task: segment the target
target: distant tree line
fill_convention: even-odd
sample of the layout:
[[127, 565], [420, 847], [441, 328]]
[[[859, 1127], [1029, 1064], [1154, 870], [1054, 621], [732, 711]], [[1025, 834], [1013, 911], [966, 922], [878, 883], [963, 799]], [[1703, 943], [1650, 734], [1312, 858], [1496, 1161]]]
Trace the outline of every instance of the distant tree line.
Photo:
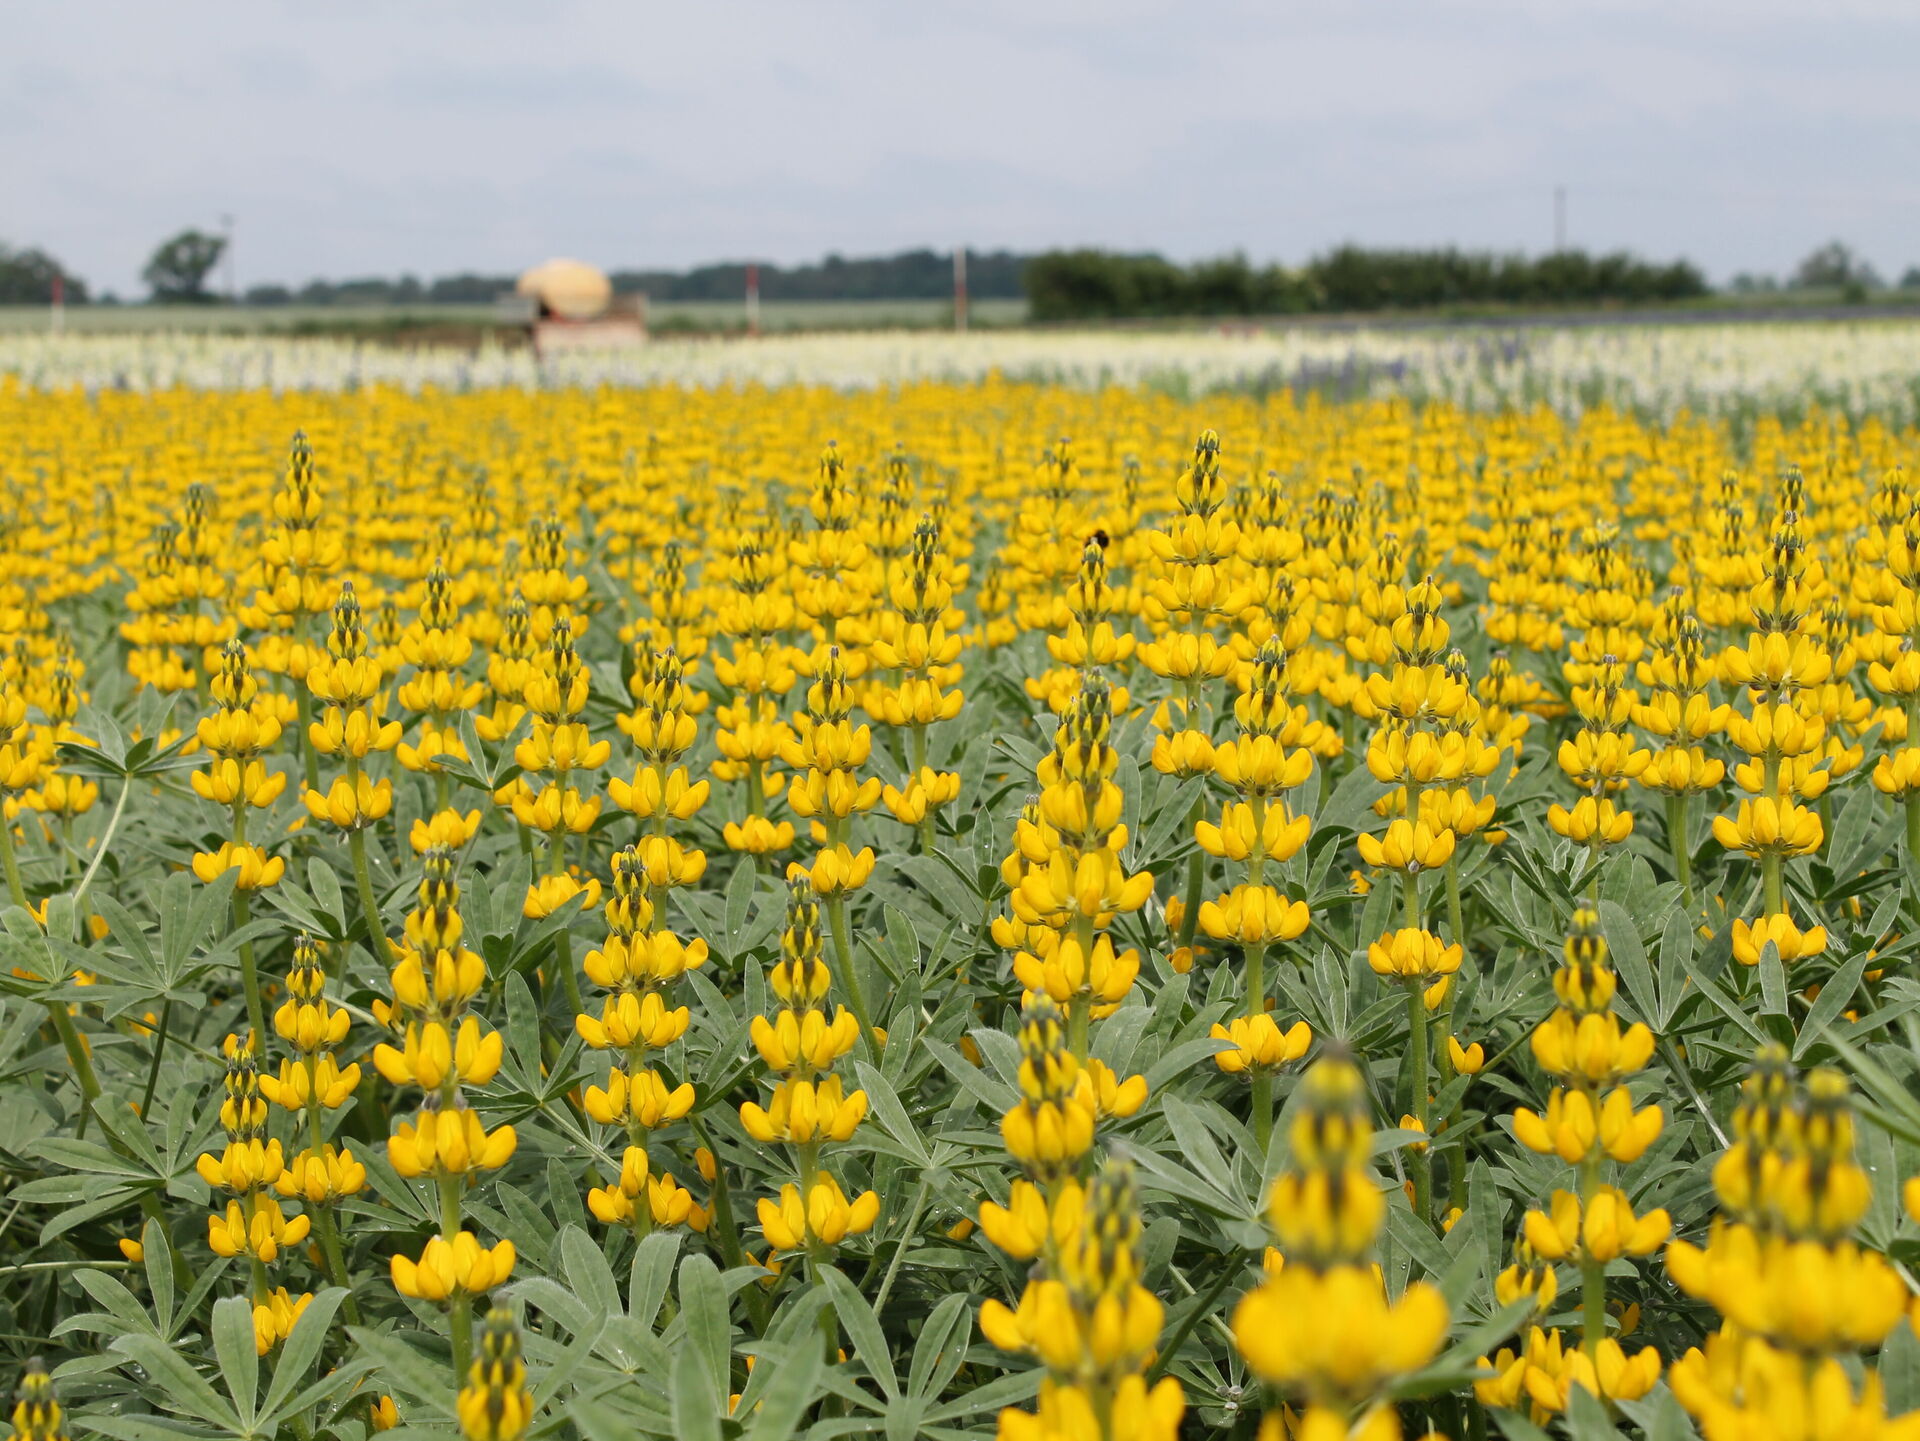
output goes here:
[[[968, 289], [975, 299], [1028, 298], [1033, 318], [1041, 321], [1382, 311], [1482, 304], [1541, 305], [1671, 302], [1710, 293], [1704, 275], [1690, 262], [1652, 263], [1629, 254], [1564, 251], [1538, 256], [1440, 249], [1371, 249], [1349, 244], [1316, 256], [1302, 266], [1254, 265], [1238, 254], [1181, 266], [1156, 254], [1079, 249], [1028, 255], [1004, 250], [968, 252]], [[759, 265], [760, 295], [768, 301], [941, 300], [952, 295], [952, 252], [921, 248], [891, 255], [850, 258], [831, 253], [819, 262], [793, 266]], [[467, 271], [425, 281], [413, 275], [254, 285], [239, 298], [250, 305], [487, 303], [513, 289], [516, 275]], [[1784, 280], [1767, 275], [1737, 274], [1727, 288], [1735, 294], [1838, 292], [1848, 302], [1888, 289], [1871, 264], [1836, 240], [1810, 253]], [[187, 229], [158, 246], [143, 273], [153, 301], [214, 302], [208, 282], [225, 249], [224, 237]], [[664, 301], [739, 301], [745, 292], [747, 262], [724, 262], [683, 270], [617, 270], [610, 275], [616, 290]], [[68, 304], [115, 303], [112, 293], [97, 296], [42, 248], [14, 248], [0, 241], [0, 305], [47, 304], [60, 276]], [[1896, 282], [1900, 291], [1920, 291], [1920, 266], [1912, 266]]]
[[[953, 253], [920, 248], [887, 256], [851, 258], [832, 253], [819, 262], [788, 267], [762, 263], [759, 268], [760, 296], [767, 301], [948, 299], [953, 293]], [[337, 281], [315, 280], [297, 289], [281, 285], [256, 285], [244, 294], [245, 303], [257, 305], [484, 303], [514, 289], [515, 275], [464, 272], [424, 282], [411, 274], [392, 279], [369, 277]], [[739, 301], [745, 292], [747, 262], [723, 262], [685, 270], [615, 270], [609, 276], [617, 293], [643, 292], [655, 301]], [[977, 298], [1017, 298], [1022, 295], [1021, 276], [1029, 257], [1006, 251], [968, 252], [968, 293]]]
[[64, 299], [67, 303], [84, 304], [89, 298], [85, 282], [67, 273], [59, 262], [38, 248], [14, 249], [0, 242], [0, 305], [42, 305], [51, 303], [55, 278], [64, 280]]
[[1375, 250], [1347, 244], [1309, 260], [1303, 267], [1254, 266], [1242, 254], [1180, 266], [1157, 255], [1085, 250], [1048, 252], [1027, 262], [1025, 282], [1033, 319], [1047, 321], [1173, 316], [1361, 312], [1478, 304], [1637, 303], [1684, 300], [1709, 293], [1705, 277], [1691, 262], [1650, 263], [1625, 253], [1596, 255], [1566, 250], [1535, 257], [1456, 250]]

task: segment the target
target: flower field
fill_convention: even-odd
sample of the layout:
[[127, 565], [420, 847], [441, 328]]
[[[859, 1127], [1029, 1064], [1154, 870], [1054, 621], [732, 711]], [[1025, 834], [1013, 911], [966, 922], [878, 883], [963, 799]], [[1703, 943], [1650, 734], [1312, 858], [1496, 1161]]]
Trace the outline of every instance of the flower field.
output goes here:
[[1541, 337], [1510, 375], [1459, 339], [1390, 338], [1417, 359], [1345, 393], [1137, 359], [1126, 387], [1019, 380], [1018, 346], [875, 364], [877, 341], [794, 340], [552, 374], [270, 341], [0, 341], [0, 588], [0, 948], [0, 1322], [20, 1438], [677, 1437], [1004, 1437], [1008, 1441], [1447, 1437], [1920, 1438], [1920, 985], [1920, 478], [1907, 329], [1868, 330], [1844, 361], [1837, 327], [1755, 335], [1710, 394], [1620, 362], [1616, 389], [1588, 384], [1607, 345], [1712, 347], [1706, 328], [1642, 338]]
[[1547, 405], [1566, 415], [1605, 405], [1668, 423], [1685, 412], [1747, 424], [1770, 411], [1796, 424], [1812, 407], [1898, 426], [1920, 423], [1920, 324], [1896, 321], [1509, 328], [1243, 328], [1232, 330], [984, 330], [965, 335], [902, 332], [774, 335], [756, 341], [663, 339], [624, 350], [566, 352], [541, 361], [524, 349], [379, 346], [269, 337], [162, 334], [46, 336], [0, 329], [0, 370], [38, 388], [332, 390], [384, 384], [411, 391], [492, 388], [823, 386], [843, 390], [1000, 377], [1092, 388], [1104, 385], [1154, 388], [1192, 397], [1223, 390], [1316, 392], [1333, 401], [1401, 397], [1480, 410]]

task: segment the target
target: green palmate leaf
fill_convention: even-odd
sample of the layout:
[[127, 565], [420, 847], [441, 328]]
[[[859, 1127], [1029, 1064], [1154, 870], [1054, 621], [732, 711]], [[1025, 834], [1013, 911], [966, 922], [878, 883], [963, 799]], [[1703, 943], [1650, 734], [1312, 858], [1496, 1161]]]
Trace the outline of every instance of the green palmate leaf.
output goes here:
[[[854, 1069], [862, 1089], [866, 1092], [873, 1117], [900, 1148], [903, 1157], [923, 1169], [932, 1166], [931, 1157], [893, 1087], [886, 1077], [865, 1061], [854, 1061]], [[896, 1025], [894, 1035], [901, 1029]]]
[[559, 1232], [558, 1247], [569, 1285], [591, 1314], [602, 1315], [618, 1314], [622, 1309], [618, 1287], [612, 1270], [600, 1247], [577, 1226], [568, 1225]]
[[[684, 1258], [679, 1268], [679, 1295], [686, 1345], [680, 1349], [697, 1355], [709, 1387], [708, 1405], [723, 1397], [729, 1373], [728, 1359], [731, 1353], [731, 1329], [728, 1319], [725, 1289], [718, 1271], [707, 1256], [695, 1253]], [[676, 1389], [680, 1372], [676, 1363]]]
[[898, 1381], [880, 1324], [869, 1303], [843, 1274], [833, 1267], [821, 1267], [820, 1275], [841, 1324], [854, 1344], [854, 1357], [878, 1383], [886, 1396], [891, 1399], [898, 1394]]
[[964, 1362], [971, 1325], [968, 1296], [955, 1292], [943, 1298], [924, 1324], [912, 1350], [907, 1383], [908, 1392], [929, 1401], [942, 1392]]
[[115, 1338], [108, 1348], [138, 1364], [161, 1391], [160, 1401], [171, 1411], [237, 1434], [245, 1429], [232, 1405], [198, 1374], [185, 1357], [168, 1344], [149, 1334], [132, 1334]]
[[1901, 1415], [1920, 1408], [1920, 1340], [1916, 1337], [1909, 1320], [1903, 1319], [1888, 1337], [1878, 1358], [1878, 1372], [1885, 1390], [1885, 1400], [1889, 1415]]
[[[823, 1363], [817, 1346], [803, 1344], [790, 1345], [776, 1357], [764, 1357], [756, 1366], [753, 1382], [742, 1398], [742, 1407], [750, 1406], [751, 1420], [744, 1434], [747, 1441], [783, 1441], [797, 1432], [804, 1415], [817, 1396]], [[762, 1383], [761, 1371], [768, 1373]]]
[[673, 1267], [680, 1248], [680, 1238], [677, 1232], [654, 1232], [641, 1241], [633, 1257], [628, 1295], [627, 1311], [637, 1321], [650, 1326], [658, 1315], [673, 1273]]
[[1605, 1403], [1584, 1388], [1576, 1386], [1569, 1393], [1566, 1420], [1571, 1441], [1619, 1441], [1619, 1434], [1609, 1418]]
[[687, 1347], [678, 1351], [673, 1361], [671, 1407], [675, 1436], [686, 1441], [719, 1441], [722, 1434], [720, 1413], [715, 1404], [714, 1383], [699, 1348]]
[[1214, 1140], [1208, 1127], [1206, 1115], [1198, 1109], [1171, 1097], [1165, 1097], [1161, 1107], [1183, 1158], [1200, 1178], [1222, 1195], [1231, 1194], [1236, 1190], [1232, 1168]]
[[1826, 1031], [1854, 998], [1870, 959], [1867, 953], [1863, 952], [1839, 968], [1822, 986], [1801, 1026], [1794, 1050], [1795, 1061], [1801, 1061], [1813, 1046], [1824, 1041]]
[[1599, 913], [1610, 956], [1642, 1018], [1652, 1020], [1660, 1015], [1659, 999], [1652, 972], [1643, 949], [1636, 923], [1624, 908], [1612, 901], [1602, 901]]
[[173, 1258], [172, 1249], [164, 1227], [150, 1218], [144, 1223], [141, 1234], [142, 1262], [149, 1292], [153, 1299], [154, 1313], [158, 1329], [163, 1337], [170, 1337], [173, 1330], [175, 1288], [172, 1268]]
[[347, 1296], [343, 1289], [335, 1287], [315, 1292], [282, 1345], [261, 1411], [267, 1421], [274, 1422], [298, 1410], [296, 1390], [306, 1382], [327, 1338], [334, 1316]]

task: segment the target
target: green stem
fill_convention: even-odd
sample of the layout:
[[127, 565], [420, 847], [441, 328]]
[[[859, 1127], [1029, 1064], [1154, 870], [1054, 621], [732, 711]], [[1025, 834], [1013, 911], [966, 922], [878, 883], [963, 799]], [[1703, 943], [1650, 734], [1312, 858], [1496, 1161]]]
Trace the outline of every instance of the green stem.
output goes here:
[[[1183, 909], [1175, 943], [1176, 950], [1190, 946], [1194, 938], [1204, 881], [1205, 854], [1197, 846], [1189, 860], [1183, 898]], [[1205, 796], [1203, 791], [1193, 802], [1187, 821], [1187, 833], [1191, 837], [1195, 828], [1206, 816]]]
[[570, 926], [564, 924], [555, 935], [555, 964], [561, 974], [565, 995], [573, 1013], [577, 1015], [583, 1011], [583, 1002], [572, 954]]
[[1410, 976], [1405, 983], [1408, 1001], [1413, 1117], [1426, 1137], [1425, 1145], [1411, 1153], [1410, 1164], [1415, 1190], [1413, 1210], [1423, 1223], [1430, 1223], [1432, 1172], [1431, 1148], [1432, 1144], [1429, 1092], [1429, 1022], [1420, 978]]
[[[1266, 1066], [1255, 1067], [1252, 1079], [1251, 1114], [1254, 1139], [1263, 1158], [1269, 1151], [1273, 1124], [1273, 1074]], [[1264, 1014], [1266, 998], [1265, 960], [1266, 946], [1260, 943], [1248, 946], [1246, 953], [1246, 1013], [1251, 1018]]]
[[1607, 1336], [1605, 1264], [1589, 1257], [1584, 1257], [1581, 1264], [1582, 1282], [1583, 1324], [1582, 1347], [1591, 1358], [1597, 1356], [1600, 1344]]
[[1667, 795], [1665, 802], [1667, 836], [1674, 866], [1675, 876], [1681, 886], [1683, 903], [1691, 919], [1695, 906], [1692, 872], [1692, 863], [1687, 828], [1687, 809], [1689, 797], [1683, 793]]
[[[912, 774], [916, 779], [927, 763], [928, 747], [927, 728], [923, 725], [913, 725], [911, 735], [911, 750]], [[935, 849], [935, 827], [933, 810], [930, 805], [917, 826], [917, 839], [919, 854], [932, 855]]]
[[745, 1264], [746, 1258], [733, 1213], [726, 1169], [700, 1117], [689, 1117], [690, 1128], [698, 1143], [713, 1156], [715, 1171], [713, 1198], [713, 1225], [718, 1227], [718, 1239], [723, 1258], [729, 1268]]
[[84, 1100], [76, 1126], [76, 1138], [84, 1138], [92, 1105], [100, 1098], [102, 1091], [85, 1044], [65, 1004], [57, 1001], [48, 1001], [46, 1007], [78, 1081]]
[[1459, 877], [1458, 852], [1449, 856], [1444, 869], [1445, 889], [1450, 935], [1450, 941], [1464, 948], [1466, 944], [1463, 917], [1463, 905]]
[[[263, 1057], [267, 1041], [267, 1031], [255, 952], [251, 939], [243, 939], [239, 947], [242, 980], [250, 1026]], [[236, 932], [242, 929], [249, 923], [249, 909], [246, 893], [236, 887], [231, 898], [231, 921]]]
[[1768, 852], [1761, 857], [1765, 911], [1770, 915], [1782, 914], [1784, 910], [1782, 873], [1783, 860], [1778, 852]]
[[356, 829], [349, 833], [349, 848], [355, 883], [368, 932], [367, 945], [376, 963], [384, 966], [390, 962], [389, 945], [371, 879], [364, 830]]
[[[456, 1389], [465, 1382], [470, 1363], [472, 1344], [471, 1299], [464, 1290], [457, 1290], [451, 1300], [452, 1344]], [[451, 1246], [462, 1230], [459, 1177], [442, 1175], [438, 1183], [443, 1238]]]
[[923, 1172], [897, 1246], [872, 1305], [876, 1316], [881, 1313], [903, 1259], [912, 1241], [928, 1192], [927, 1174]]
[[[101, 1094], [101, 1088], [85, 1045], [64, 1002], [50, 1000], [44, 1003], [79, 1084], [84, 1100], [76, 1126], [76, 1137], [84, 1137], [92, 1104]], [[11, 824], [0, 816], [0, 861], [3, 865], [9, 894], [12, 904], [31, 913], [24, 888]]]
[[[297, 717], [297, 745], [301, 753], [305, 785], [307, 789], [318, 791], [318, 754], [311, 742], [309, 729], [312, 719], [312, 699], [310, 690], [304, 680], [293, 681], [295, 693]], [[305, 647], [311, 617], [303, 610], [296, 613], [293, 626], [293, 639], [296, 644]], [[296, 577], [296, 583], [300, 583], [300, 577]]]
[[159, 1019], [150, 1067], [142, 1098], [140, 1113], [144, 1123], [148, 1118], [160, 1071], [162, 1057], [166, 1047], [172, 1002], [170, 998], [164, 1002]]
[[846, 985], [849, 999], [868, 1057], [877, 1062], [878, 1050], [850, 940], [844, 893], [837, 893], [828, 900], [827, 907], [831, 932], [835, 947], [836, 963]]
[[1231, 1263], [1224, 1267], [1203, 1298], [1191, 1307], [1160, 1348], [1147, 1373], [1147, 1380], [1150, 1385], [1157, 1380], [1176, 1357], [1182, 1345], [1202, 1319], [1213, 1315], [1213, 1308], [1223, 1293], [1241, 1274], [1241, 1266]]
[[4, 832], [4, 844], [0, 846], [0, 858], [4, 859], [5, 877], [11, 902], [20, 909], [32, 912], [25, 890], [14, 840], [12, 824], [0, 817], [0, 832]]
[[342, 1306], [349, 1325], [359, 1325], [361, 1321], [358, 1305], [352, 1293], [352, 1281], [346, 1267], [332, 1207], [323, 1205], [313, 1208], [323, 1255], [330, 1281], [347, 1292]]
[[83, 915], [81, 905], [108, 850], [122, 818], [131, 788], [131, 781], [123, 781], [106, 826], [96, 845], [94, 855], [73, 893], [76, 925], [82, 922]]
[[[259, 1054], [264, 1057], [268, 1036], [260, 989], [256, 955], [250, 938], [239, 942], [242, 979], [250, 1025]], [[232, 804], [232, 842], [237, 850], [247, 845], [246, 800], [236, 797]], [[235, 933], [243, 930], [249, 922], [249, 909], [246, 893], [236, 884], [231, 897], [231, 919]]]

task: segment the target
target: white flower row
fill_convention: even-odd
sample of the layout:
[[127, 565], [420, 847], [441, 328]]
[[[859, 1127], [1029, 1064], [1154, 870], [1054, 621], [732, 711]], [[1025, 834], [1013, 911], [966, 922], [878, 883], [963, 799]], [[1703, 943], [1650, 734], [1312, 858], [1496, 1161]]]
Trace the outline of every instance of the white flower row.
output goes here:
[[991, 331], [962, 335], [923, 332], [776, 335], [759, 339], [663, 339], [629, 349], [569, 352], [541, 361], [524, 349], [399, 348], [339, 340], [210, 334], [0, 335], [0, 369], [30, 388], [342, 389], [383, 383], [410, 389], [664, 384], [694, 387], [801, 384], [858, 389], [931, 380], [974, 381], [994, 374], [1080, 386], [1161, 386], [1193, 394], [1219, 388], [1319, 390], [1340, 398], [1394, 394], [1447, 398], [1475, 408], [1543, 403], [1571, 413], [1603, 401], [1663, 417], [1684, 408], [1719, 415], [1744, 407], [1794, 410], [1814, 403], [1903, 423], [1920, 418], [1920, 322], [1880, 321], [1546, 327], [1439, 326], [1414, 329], [1251, 328], [1213, 331]]

